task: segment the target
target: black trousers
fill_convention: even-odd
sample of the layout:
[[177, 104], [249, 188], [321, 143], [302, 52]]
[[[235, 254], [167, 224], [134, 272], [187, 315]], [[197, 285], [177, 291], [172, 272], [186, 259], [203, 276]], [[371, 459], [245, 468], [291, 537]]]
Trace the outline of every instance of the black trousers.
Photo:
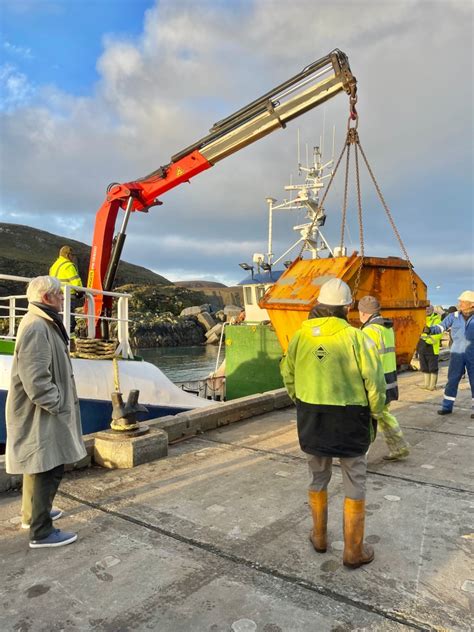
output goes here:
[[421, 339], [418, 344], [417, 349], [418, 354], [420, 363], [420, 371], [424, 373], [438, 373], [438, 364], [439, 356], [434, 354], [433, 345], [430, 345]]
[[50, 514], [53, 505], [53, 501], [64, 473], [64, 465], [60, 465], [50, 470], [45, 472], [34, 474], [23, 474], [22, 521], [30, 524], [30, 540], [39, 540], [45, 538], [54, 531]]

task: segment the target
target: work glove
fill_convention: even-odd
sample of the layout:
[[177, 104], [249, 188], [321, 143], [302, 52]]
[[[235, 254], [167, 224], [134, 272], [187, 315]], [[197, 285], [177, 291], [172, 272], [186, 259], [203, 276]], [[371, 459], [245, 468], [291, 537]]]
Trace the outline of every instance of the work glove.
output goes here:
[[428, 334], [430, 334], [430, 328], [427, 326], [426, 325], [423, 329], [423, 333]]

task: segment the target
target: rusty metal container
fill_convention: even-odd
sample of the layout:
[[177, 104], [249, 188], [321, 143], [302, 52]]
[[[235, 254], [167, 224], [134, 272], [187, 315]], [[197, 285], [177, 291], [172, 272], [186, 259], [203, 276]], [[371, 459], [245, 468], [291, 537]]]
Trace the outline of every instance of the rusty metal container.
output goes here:
[[[373, 295], [381, 302], [383, 316], [393, 319], [396, 338], [397, 366], [410, 364], [425, 323], [427, 300], [427, 287], [405, 259], [394, 257], [381, 258], [371, 257], [364, 257], [363, 264], [353, 309], [349, 313], [349, 322], [356, 327], [360, 327], [357, 308], [357, 301], [365, 295]], [[348, 284], [353, 292], [362, 258], [355, 253], [349, 256], [320, 259], [296, 259], [275, 284], [271, 286], [259, 303], [260, 307], [266, 309], [284, 352], [286, 351], [289, 341], [316, 303], [321, 285], [331, 278], [340, 278]], [[415, 285], [417, 300], [415, 300], [412, 279]]]

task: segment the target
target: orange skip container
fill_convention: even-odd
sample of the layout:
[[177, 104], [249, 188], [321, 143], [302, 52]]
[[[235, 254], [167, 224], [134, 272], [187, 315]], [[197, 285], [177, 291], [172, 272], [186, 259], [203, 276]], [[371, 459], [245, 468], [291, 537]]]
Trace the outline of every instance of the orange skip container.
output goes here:
[[[360, 327], [357, 305], [359, 299], [367, 295], [374, 295], [380, 302], [383, 316], [393, 320], [396, 338], [397, 366], [410, 364], [425, 323], [427, 301], [427, 287], [406, 260], [396, 257], [379, 258], [375, 257], [364, 257], [362, 270], [353, 308], [349, 313], [349, 322], [356, 327]], [[259, 303], [260, 307], [266, 309], [283, 350], [285, 353], [291, 339], [316, 303], [321, 285], [331, 278], [340, 278], [348, 284], [353, 292], [362, 257], [355, 253], [349, 256], [320, 259], [296, 259], [278, 280], [266, 293]], [[413, 292], [412, 279], [416, 288], [416, 300]]]

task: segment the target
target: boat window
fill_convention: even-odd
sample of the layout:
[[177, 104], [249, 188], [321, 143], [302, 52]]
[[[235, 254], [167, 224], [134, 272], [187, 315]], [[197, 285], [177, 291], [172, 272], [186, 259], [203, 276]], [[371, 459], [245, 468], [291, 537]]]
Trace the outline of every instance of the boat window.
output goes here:
[[245, 302], [247, 305], [251, 305], [254, 304], [253, 297], [252, 287], [246, 287], [244, 288], [245, 294]]
[[266, 290], [265, 286], [261, 285], [263, 286], [257, 286], [256, 289], [256, 297], [257, 303], [262, 299], [264, 295]]

